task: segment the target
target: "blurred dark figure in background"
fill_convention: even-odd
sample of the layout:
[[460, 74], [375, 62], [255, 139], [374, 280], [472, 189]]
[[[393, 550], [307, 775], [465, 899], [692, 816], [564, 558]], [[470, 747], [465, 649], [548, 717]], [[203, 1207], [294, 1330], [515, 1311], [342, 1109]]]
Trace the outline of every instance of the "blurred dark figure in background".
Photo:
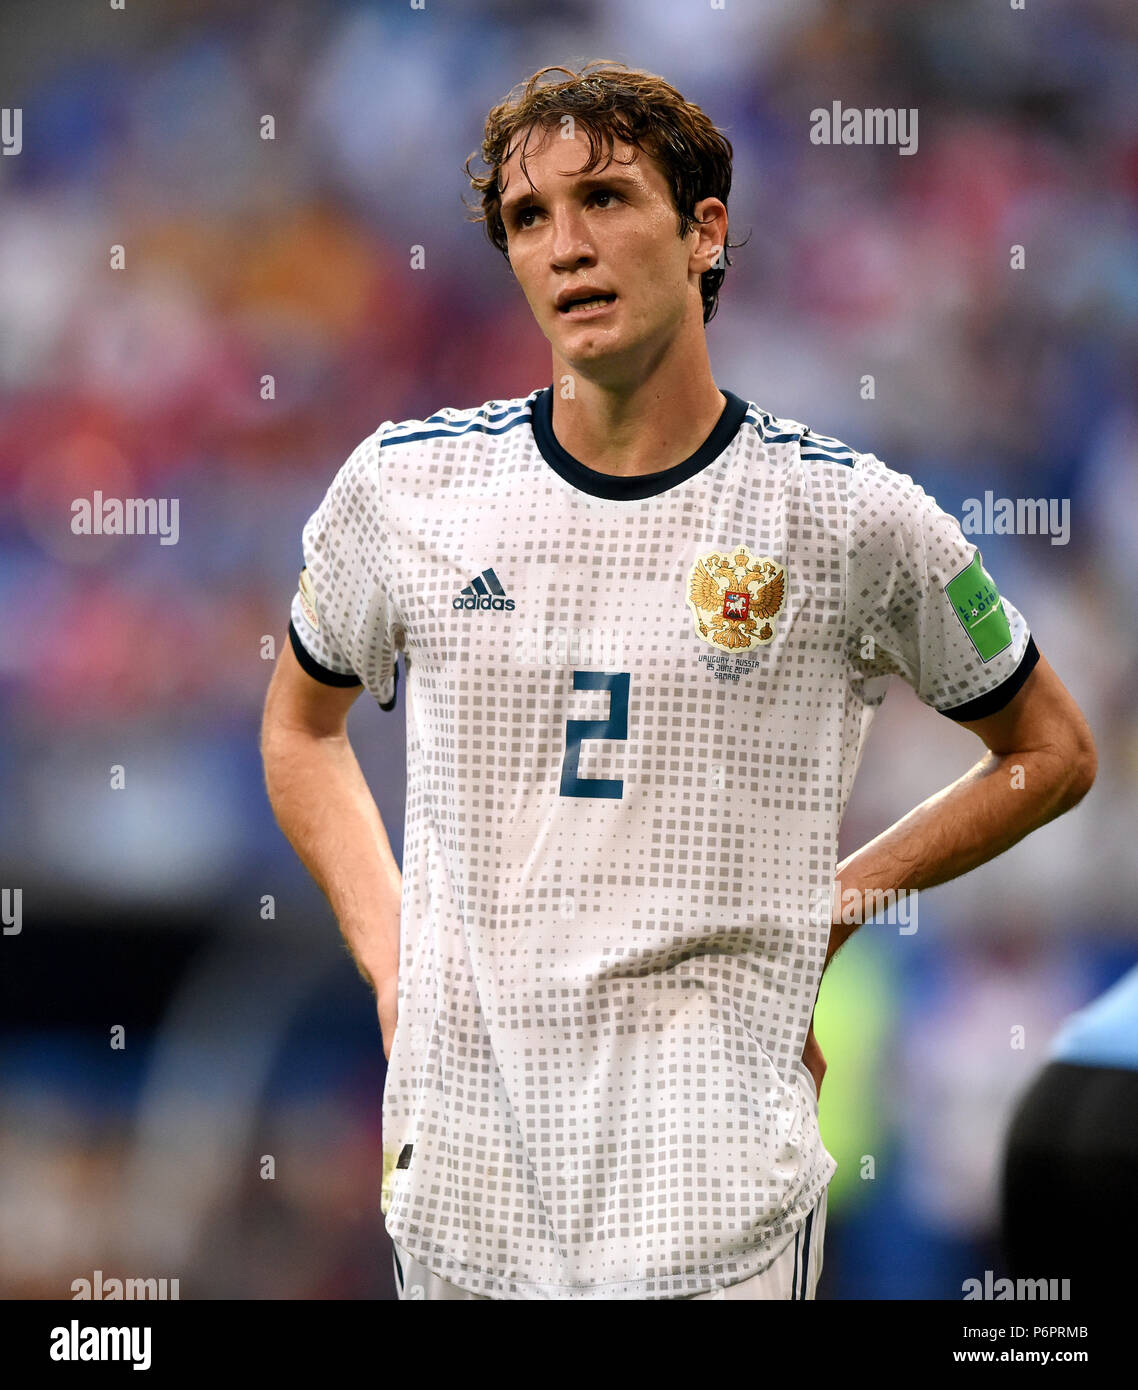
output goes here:
[[1047, 1064], [1020, 1102], [1010, 1126], [1003, 1176], [1003, 1237], [1009, 1268], [1014, 1278], [1069, 1278], [1071, 1298], [1100, 1297], [1118, 1292], [1124, 1261], [1131, 1266], [1138, 1241], [1138, 1209], [1133, 1188], [1138, 1172], [1138, 969], [1137, 965], [1092, 1003], [1070, 1017], [1054, 1041]]

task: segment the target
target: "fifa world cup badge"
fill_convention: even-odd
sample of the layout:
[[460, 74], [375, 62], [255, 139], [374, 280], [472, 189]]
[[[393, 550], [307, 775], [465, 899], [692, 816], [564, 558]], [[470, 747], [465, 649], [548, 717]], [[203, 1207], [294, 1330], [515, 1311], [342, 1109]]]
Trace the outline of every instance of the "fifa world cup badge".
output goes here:
[[687, 603], [692, 613], [697, 635], [708, 644], [725, 651], [742, 651], [771, 643], [776, 635], [775, 619], [784, 611], [788, 584], [787, 568], [768, 557], [753, 557], [742, 544], [733, 549], [712, 551], [697, 558], [688, 574]]

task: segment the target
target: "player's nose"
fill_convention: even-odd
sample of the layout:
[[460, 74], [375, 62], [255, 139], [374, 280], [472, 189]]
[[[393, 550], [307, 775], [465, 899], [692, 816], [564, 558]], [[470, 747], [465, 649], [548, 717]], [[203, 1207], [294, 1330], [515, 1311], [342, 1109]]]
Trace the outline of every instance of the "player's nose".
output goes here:
[[549, 246], [550, 262], [553, 267], [559, 269], [569, 269], [595, 261], [596, 252], [581, 216], [571, 209], [560, 209], [551, 213], [551, 236]]

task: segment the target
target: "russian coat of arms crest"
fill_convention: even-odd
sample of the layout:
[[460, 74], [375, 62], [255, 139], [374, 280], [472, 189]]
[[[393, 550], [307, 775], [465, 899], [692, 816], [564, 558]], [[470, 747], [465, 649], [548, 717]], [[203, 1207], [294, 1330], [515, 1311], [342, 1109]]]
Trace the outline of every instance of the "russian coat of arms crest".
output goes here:
[[774, 621], [786, 605], [787, 569], [768, 557], [753, 557], [741, 544], [735, 549], [713, 551], [699, 557], [689, 571], [687, 600], [699, 637], [709, 644], [730, 651], [739, 651], [770, 643], [776, 635]]

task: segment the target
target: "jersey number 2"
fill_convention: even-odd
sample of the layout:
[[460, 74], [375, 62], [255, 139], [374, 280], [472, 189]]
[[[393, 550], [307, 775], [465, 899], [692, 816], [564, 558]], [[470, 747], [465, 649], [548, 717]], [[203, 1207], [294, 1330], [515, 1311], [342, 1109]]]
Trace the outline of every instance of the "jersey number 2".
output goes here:
[[604, 720], [566, 719], [566, 745], [561, 777], [560, 794], [564, 796], [590, 797], [621, 799], [623, 794], [623, 780], [580, 777], [578, 773], [580, 746], [582, 739], [618, 740], [627, 738], [627, 724], [630, 674], [626, 673], [573, 671], [573, 686], [574, 690], [607, 690], [609, 694], [609, 718]]

